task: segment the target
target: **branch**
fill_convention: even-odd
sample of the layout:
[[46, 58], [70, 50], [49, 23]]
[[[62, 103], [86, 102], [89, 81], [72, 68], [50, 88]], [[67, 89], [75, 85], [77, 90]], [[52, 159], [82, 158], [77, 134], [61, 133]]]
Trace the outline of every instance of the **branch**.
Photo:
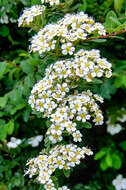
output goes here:
[[97, 39], [103, 39], [110, 38], [110, 37], [118, 35], [126, 32], [126, 30], [121, 30], [121, 31], [113, 33], [108, 34], [106, 35], [94, 37], [90, 37], [82, 41], [87, 41]]

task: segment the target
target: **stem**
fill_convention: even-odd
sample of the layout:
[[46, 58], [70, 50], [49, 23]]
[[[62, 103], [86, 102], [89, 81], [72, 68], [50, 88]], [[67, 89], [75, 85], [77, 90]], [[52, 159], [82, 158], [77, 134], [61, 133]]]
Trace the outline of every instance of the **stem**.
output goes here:
[[87, 41], [97, 39], [103, 39], [110, 38], [110, 37], [118, 35], [126, 32], [126, 30], [121, 30], [121, 31], [113, 33], [108, 34], [106, 35], [94, 37], [90, 37], [82, 41]]

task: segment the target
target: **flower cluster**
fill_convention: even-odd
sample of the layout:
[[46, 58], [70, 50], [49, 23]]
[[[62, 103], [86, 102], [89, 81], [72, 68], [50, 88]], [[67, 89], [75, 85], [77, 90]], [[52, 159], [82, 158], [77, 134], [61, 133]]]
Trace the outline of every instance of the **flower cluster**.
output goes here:
[[68, 55], [66, 54], [72, 55], [75, 50], [75, 42], [82, 41], [80, 40], [84, 40], [90, 35], [105, 35], [106, 32], [103, 25], [94, 21], [92, 18], [88, 17], [88, 15], [83, 13], [84, 12], [81, 12], [77, 14], [67, 14], [60, 20], [56, 23], [47, 25], [43, 28], [34, 36], [33, 36], [30, 47], [31, 51], [35, 52], [39, 52], [39, 54], [42, 54], [44, 52], [56, 49], [56, 43], [59, 44], [60, 44], [61, 47], [57, 47], [58, 48], [59, 48], [63, 55]]
[[34, 20], [34, 18], [40, 15], [42, 15], [45, 10], [45, 6], [43, 5], [35, 5], [31, 6], [33, 7], [27, 8], [23, 11], [23, 14], [19, 17], [18, 22], [18, 26], [21, 27], [29, 27], [32, 23]]
[[122, 178], [124, 177], [120, 174], [116, 177], [117, 178], [113, 180], [112, 183], [116, 190], [126, 190], [126, 178]]
[[[27, 164], [29, 167], [25, 174], [28, 174], [30, 178], [31, 177], [38, 174], [37, 179], [41, 184], [44, 184], [44, 188], [47, 190], [51, 190], [53, 186], [54, 189], [52, 190], [55, 190], [55, 188], [51, 178], [51, 176], [57, 168], [58, 169], [62, 170], [60, 169], [70, 170], [71, 167], [74, 167], [80, 163], [80, 159], [84, 159], [85, 157], [85, 155], [91, 155], [93, 154], [91, 150], [87, 148], [83, 147], [81, 148], [76, 145], [72, 144], [69, 144], [65, 145], [58, 145], [51, 149], [48, 154], [42, 154], [40, 155], [36, 158], [31, 159]], [[68, 190], [67, 187], [63, 186], [65, 187], [58, 188], [58, 190]]]
[[89, 90], [79, 93], [77, 90], [78, 85], [80, 84], [80, 80], [84, 79], [88, 82], [92, 81], [93, 77], [102, 77], [104, 74], [107, 78], [111, 76], [111, 64], [105, 59], [100, 58], [99, 50], [93, 50], [89, 51], [85, 50], [81, 50], [75, 55], [74, 59], [71, 59], [63, 61], [58, 61], [47, 68], [45, 73], [45, 77], [39, 82], [34, 86], [31, 92], [31, 96], [29, 98], [29, 103], [34, 111], [42, 112], [44, 117], [50, 118], [52, 124], [48, 130], [46, 135], [49, 135], [49, 138], [52, 143], [55, 143], [62, 140], [62, 133], [65, 132], [72, 135], [75, 142], [81, 141], [82, 134], [77, 129], [76, 125], [76, 121], [86, 122], [92, 118], [95, 125], [103, 125], [103, 118], [102, 113], [98, 106], [97, 101], [103, 104], [103, 99], [98, 95], [93, 93]]
[[59, 5], [60, 1], [61, 0], [41, 0], [41, 2], [42, 4], [47, 3], [51, 4], [50, 5], [50, 6]]

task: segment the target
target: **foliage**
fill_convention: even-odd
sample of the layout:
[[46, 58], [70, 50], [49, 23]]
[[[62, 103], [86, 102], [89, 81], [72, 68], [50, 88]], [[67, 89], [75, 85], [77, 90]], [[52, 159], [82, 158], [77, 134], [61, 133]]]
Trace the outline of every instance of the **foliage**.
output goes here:
[[[34, 32], [30, 33], [25, 29], [19, 29], [16, 23], [6, 23], [0, 24], [0, 48], [0, 101], [0, 190], [16, 190], [20, 189], [25, 190], [29, 189], [33, 190], [38, 189], [44, 189], [40, 185], [34, 182], [24, 175], [25, 166], [28, 159], [37, 156], [44, 146], [44, 142], [40, 143], [39, 147], [33, 148], [25, 142], [27, 139], [34, 136], [45, 133], [49, 125], [49, 121], [42, 119], [39, 113], [37, 116], [32, 114], [28, 101], [31, 89], [37, 81], [38, 82], [44, 76], [46, 67], [57, 60], [54, 55], [44, 55], [41, 57], [36, 53], [32, 54], [28, 53], [28, 40]], [[79, 143], [83, 146], [89, 143], [94, 153], [94, 157], [89, 158], [79, 166], [74, 169], [69, 179], [65, 178], [70, 174], [64, 171], [64, 175], [56, 170], [58, 176], [60, 176], [60, 183], [64, 184], [64, 182], [70, 186], [74, 190], [103, 190], [101, 189], [113, 190], [112, 181], [119, 173], [125, 174], [126, 139], [125, 138], [126, 132], [125, 127], [125, 123], [122, 124], [123, 130], [118, 134], [112, 136], [105, 131], [107, 126], [106, 122], [110, 116], [114, 124], [115, 118], [120, 116], [120, 111], [122, 107], [126, 108], [126, 102], [125, 98], [126, 92], [126, 66], [125, 43], [125, 34], [123, 34], [104, 39], [98, 39], [80, 43], [81, 48], [90, 49], [94, 48], [102, 50], [101, 51], [102, 56], [107, 58], [112, 63], [113, 75], [111, 79], [97, 80], [87, 85], [80, 83], [80, 89], [86, 88], [91, 90], [95, 93], [100, 94], [105, 100], [102, 108], [105, 119], [104, 126], [96, 127], [87, 122], [84, 126], [80, 126], [85, 137], [84, 142]], [[76, 12], [80, 11], [84, 11], [95, 18], [99, 22], [103, 23], [108, 33], [117, 32], [126, 28], [125, 14], [126, 6], [126, 1], [112, 0], [93, 0], [75, 0], [70, 2], [69, 9]], [[1, 17], [8, 15], [8, 18], [17, 19], [24, 8], [25, 7], [40, 3], [40, 0], [16, 0], [14, 4], [11, 0], [0, 0]], [[15, 149], [9, 149], [7, 146], [11, 136], [18, 138], [23, 139], [23, 143]], [[58, 10], [56, 13], [55, 10], [52, 18], [52, 12], [48, 12], [48, 19], [44, 22], [52, 22], [57, 20], [64, 15], [63, 11]]]

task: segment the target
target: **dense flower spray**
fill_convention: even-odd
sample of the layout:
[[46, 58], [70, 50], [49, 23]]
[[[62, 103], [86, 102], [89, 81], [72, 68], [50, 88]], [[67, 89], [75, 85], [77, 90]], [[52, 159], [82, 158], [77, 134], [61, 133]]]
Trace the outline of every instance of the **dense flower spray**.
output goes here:
[[[79, 164], [81, 159], [85, 159], [85, 155], [91, 155], [94, 153], [88, 148], [79, 146], [74, 144], [70, 141], [69, 143], [64, 140], [64, 134], [68, 136], [72, 136], [73, 141], [76, 143], [82, 141], [82, 136], [81, 132], [78, 128], [78, 122], [84, 123], [91, 120], [96, 125], [103, 125], [103, 117], [102, 112], [99, 107], [99, 103], [103, 103], [103, 98], [97, 94], [92, 93], [89, 89], [79, 89], [80, 83], [90, 83], [95, 80], [95, 78], [111, 77], [112, 73], [111, 68], [111, 64], [106, 59], [101, 57], [100, 51], [95, 49], [87, 50], [80, 49], [77, 51], [78, 44], [92, 35], [103, 35], [107, 34], [103, 25], [95, 22], [93, 18], [90, 17], [82, 12], [75, 14], [67, 14], [61, 19], [55, 23], [48, 24], [39, 30], [37, 34], [32, 37], [31, 41], [30, 50], [33, 52], [37, 52], [40, 54], [53, 52], [52, 53], [62, 57], [62, 60], [58, 60], [46, 68], [45, 75], [43, 79], [36, 83], [32, 90], [28, 101], [33, 111], [37, 113], [43, 118], [46, 118], [51, 122], [47, 129], [45, 141], [48, 141], [49, 147], [43, 150], [38, 157], [32, 159], [27, 162], [28, 168], [25, 173], [29, 175], [29, 177], [36, 176], [36, 179], [42, 184], [46, 190], [70, 190], [65, 186], [57, 187], [53, 179], [52, 174], [54, 175], [56, 169], [63, 170], [69, 170]], [[45, 5], [34, 6], [25, 10], [19, 19], [19, 26], [24, 26], [28, 27], [28, 25], [32, 27], [32, 22], [46, 10]], [[61, 2], [58, 0], [41, 0], [42, 4], [48, 4], [51, 6], [58, 6]]]

